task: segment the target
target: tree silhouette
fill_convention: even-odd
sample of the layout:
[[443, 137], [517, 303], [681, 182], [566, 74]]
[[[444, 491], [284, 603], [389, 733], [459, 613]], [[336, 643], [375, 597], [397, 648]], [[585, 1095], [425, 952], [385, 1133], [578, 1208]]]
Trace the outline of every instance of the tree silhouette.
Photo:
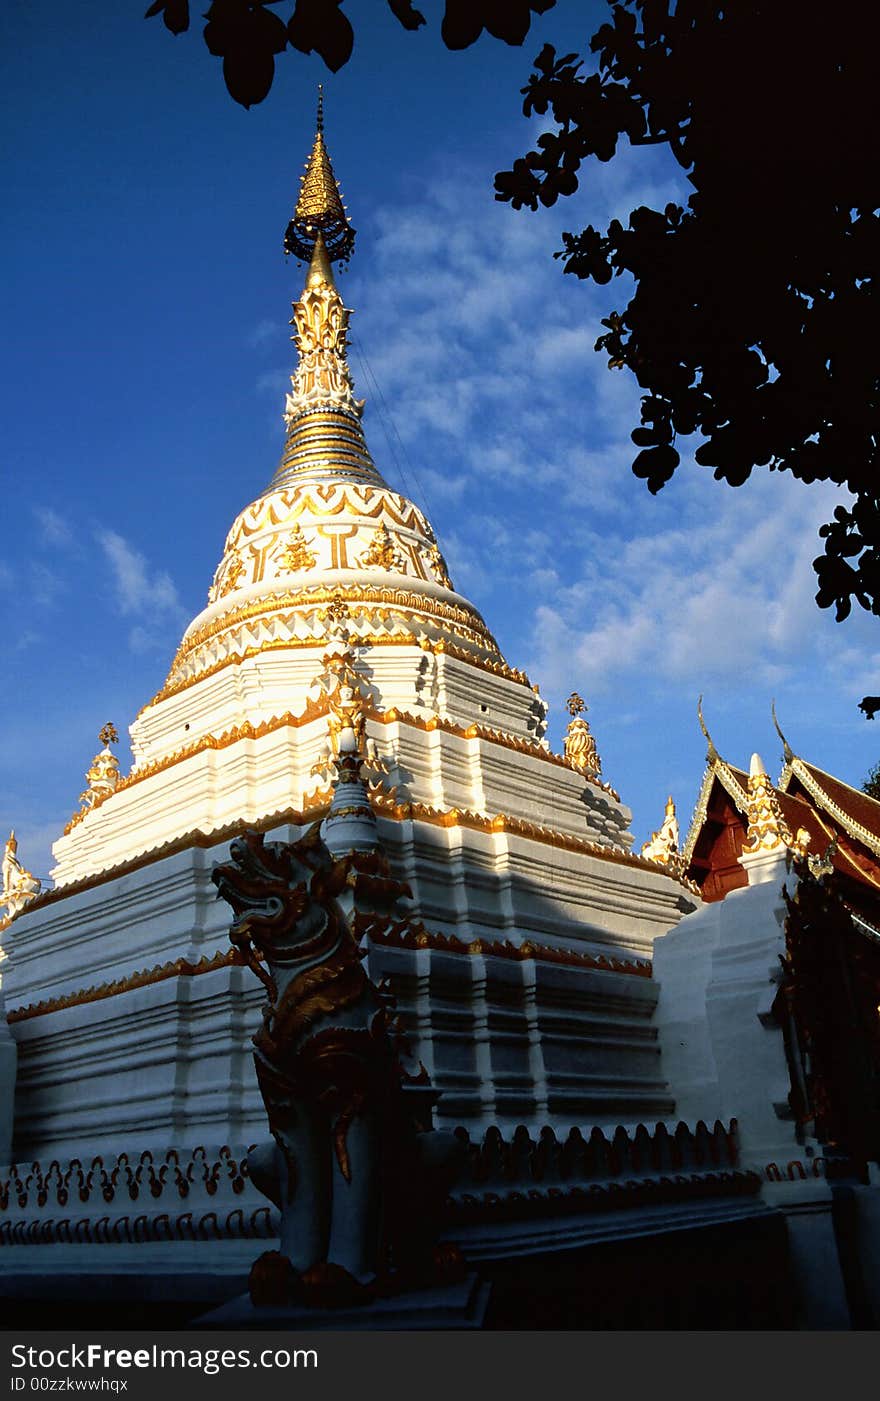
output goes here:
[[[223, 77], [231, 97], [247, 108], [264, 100], [271, 88], [275, 71], [275, 58], [289, 46], [304, 53], [317, 52], [333, 73], [347, 62], [353, 50], [354, 30], [340, 7], [343, 0], [296, 0], [291, 16], [285, 22], [274, 10], [283, 0], [213, 0], [205, 14], [204, 40], [211, 54], [223, 59]], [[529, 30], [532, 12], [542, 13], [552, 8], [556, 0], [447, 0], [440, 35], [449, 49], [467, 48], [485, 32], [510, 44], [521, 45]], [[145, 13], [147, 18], [161, 14], [167, 28], [176, 35], [188, 30], [190, 22], [189, 0], [155, 0]], [[406, 30], [416, 30], [427, 22], [409, 0], [387, 0], [390, 10]]]
[[869, 770], [861, 789], [869, 796], [880, 802], [880, 761]]
[[[627, 304], [607, 318], [596, 348], [608, 353], [610, 367], [629, 369], [643, 391], [633, 470], [656, 494], [680, 464], [679, 439], [697, 437], [696, 462], [736, 487], [757, 467], [789, 471], [802, 482], [831, 481], [849, 493], [821, 529], [825, 552], [815, 560], [818, 605], [846, 618], [853, 602], [880, 616], [880, 506], [875, 266], [880, 255], [880, 183], [874, 150], [877, 113], [875, 66], [880, 12], [865, 0], [829, 7], [785, 0], [609, 0], [610, 18], [591, 39], [592, 63], [545, 45], [524, 90], [524, 114], [550, 115], [555, 127], [495, 180], [496, 198], [533, 210], [574, 192], [585, 159], [612, 160], [621, 143], [667, 145], [694, 187], [685, 207], [635, 208], [626, 221], [566, 234], [559, 256], [567, 273], [603, 284], [629, 272], [635, 289]], [[287, 24], [258, 0], [212, 0], [204, 36], [210, 50], [223, 58], [225, 83], [244, 105], [261, 100], [271, 88], [275, 56], [287, 46], [318, 53], [334, 71], [348, 60], [354, 36], [338, 0], [298, 0]], [[523, 43], [533, 12], [550, 10], [555, 0], [448, 0], [440, 34], [449, 48], [467, 47], [485, 31], [510, 43]], [[188, 25], [187, 0], [159, 0], [148, 9], [177, 33]], [[403, 26], [417, 29], [425, 20], [408, 0], [388, 0]], [[880, 696], [860, 703], [869, 717], [880, 709]]]

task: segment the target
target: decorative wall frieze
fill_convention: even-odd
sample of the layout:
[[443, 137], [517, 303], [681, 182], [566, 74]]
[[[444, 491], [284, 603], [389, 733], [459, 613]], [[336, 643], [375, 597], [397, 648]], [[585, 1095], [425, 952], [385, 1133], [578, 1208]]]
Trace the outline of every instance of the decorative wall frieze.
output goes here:
[[[42, 908], [74, 895], [94, 888], [191, 848], [207, 849], [237, 835], [245, 824], [252, 830], [266, 831], [281, 825], [303, 825], [322, 818], [329, 809], [330, 790], [318, 790], [305, 796], [302, 809], [288, 808], [282, 809], [246, 824], [239, 820], [206, 831], [197, 828], [146, 850], [136, 856], [103, 869], [90, 875], [43, 892], [30, 908]], [[6, 926], [6, 922], [0, 920], [0, 933]]]
[[[447, 1198], [443, 1215], [445, 1229], [495, 1221], [631, 1209], [672, 1203], [753, 1196], [761, 1190], [762, 1174], [738, 1167], [735, 1127], [679, 1124], [673, 1131], [661, 1123], [652, 1128], [572, 1130], [563, 1139], [548, 1127], [531, 1133], [522, 1127], [506, 1138], [494, 1128], [473, 1143], [464, 1127], [455, 1131], [461, 1145], [460, 1167]], [[279, 1212], [257, 1198], [249, 1178], [246, 1152], [224, 1146], [219, 1149], [194, 1148], [143, 1151], [89, 1159], [15, 1164], [0, 1178], [0, 1248], [42, 1245], [109, 1245], [276, 1238], [280, 1227]], [[764, 1175], [770, 1181], [784, 1180], [776, 1164], [769, 1164]], [[788, 1178], [808, 1175], [801, 1163], [788, 1164]]]
[[[432, 580], [447, 588], [453, 587], [429, 522], [413, 504], [387, 487], [373, 466], [359, 427], [353, 427], [348, 414], [300, 411], [291, 420], [292, 438], [288, 438], [283, 476], [294, 479], [299, 471], [308, 475], [301, 485], [278, 487], [245, 508], [232, 525], [207, 598], [210, 605], [239, 589], [276, 580], [282, 588], [285, 572], [307, 570], [320, 574], [329, 569], [378, 568], [408, 576], [411, 581]], [[347, 481], [343, 466], [357, 462], [367, 474], [367, 481]], [[328, 480], [314, 480], [324, 454], [331, 454], [322, 469]]]
[[411, 949], [427, 949], [459, 955], [493, 957], [522, 962], [528, 961], [545, 962], [581, 969], [617, 973], [649, 978], [653, 975], [651, 961], [638, 959], [624, 960], [555, 948], [528, 940], [519, 945], [506, 941], [473, 940], [467, 943], [456, 936], [430, 932], [422, 926], [394, 922], [381, 927], [366, 927], [363, 931], [375, 945]]
[[[280, 640], [269, 639], [220, 658], [191, 675], [183, 676], [173, 682], [168, 682], [138, 713], [138, 718], [153, 706], [184, 691], [230, 666], [238, 665], [256, 656], [273, 651], [285, 651], [326, 645], [326, 636], [284, 639]], [[414, 646], [437, 655], [444, 653], [455, 660], [460, 660], [482, 671], [533, 688], [526, 673], [507, 665], [501, 657], [496, 661], [442, 639], [438, 641], [408, 633], [404, 635], [373, 635], [367, 640], [370, 647]]]
[[587, 1131], [575, 1126], [562, 1138], [549, 1126], [535, 1130], [520, 1126], [507, 1138], [497, 1127], [490, 1128], [474, 1143], [465, 1127], [455, 1129], [465, 1151], [465, 1165], [460, 1171], [456, 1185], [463, 1189], [504, 1182], [552, 1185], [569, 1181], [600, 1181], [630, 1175], [735, 1168], [739, 1163], [736, 1119], [726, 1125], [717, 1119], [711, 1128], [701, 1119], [692, 1127], [682, 1121], [672, 1126], [662, 1121], [651, 1126], [641, 1122], [633, 1128], [596, 1126]]
[[387, 605], [412, 613], [465, 627], [488, 642], [491, 650], [501, 659], [497, 644], [476, 609], [467, 605], [453, 604], [426, 593], [405, 588], [391, 588], [365, 583], [350, 584], [331, 583], [309, 586], [298, 590], [282, 589], [236, 607], [185, 635], [172, 664], [171, 673], [184, 662], [189, 653], [230, 628], [273, 614], [286, 608], [309, 609], [329, 602], [337, 596], [364, 612]]
[[[493, 834], [504, 832], [565, 850], [592, 856], [607, 861], [657, 873], [656, 864], [621, 848], [573, 836], [505, 814], [490, 815], [459, 809], [439, 809], [417, 802], [400, 802], [394, 796], [371, 786], [370, 797], [377, 814], [394, 820], [423, 822], [443, 828], [463, 828]], [[685, 877], [664, 873], [685, 889], [698, 896], [699, 888]]]
[[377, 523], [382, 516], [401, 529], [423, 537], [431, 544], [435, 543], [434, 533], [428, 521], [412, 502], [385, 486], [350, 483], [330, 480], [323, 483], [310, 482], [301, 486], [276, 490], [258, 499], [241, 512], [230, 531], [224, 546], [224, 554], [257, 535], [279, 529], [289, 529], [295, 521], [301, 524], [303, 516], [332, 521], [344, 515]]
[[187, 1241], [272, 1238], [278, 1235], [279, 1214], [257, 1196], [249, 1181], [246, 1153], [233, 1154], [227, 1146], [211, 1150], [199, 1146], [180, 1150], [154, 1151], [51, 1162], [45, 1168], [38, 1162], [13, 1165], [0, 1180], [0, 1248], [27, 1245], [111, 1245]]
[[189, 977], [214, 971], [222, 967], [242, 964], [243, 960], [235, 950], [222, 950], [193, 962], [182, 957], [104, 983], [10, 1010], [6, 1017], [8, 1024], [16, 1023], [81, 1005], [102, 1000], [177, 977]]

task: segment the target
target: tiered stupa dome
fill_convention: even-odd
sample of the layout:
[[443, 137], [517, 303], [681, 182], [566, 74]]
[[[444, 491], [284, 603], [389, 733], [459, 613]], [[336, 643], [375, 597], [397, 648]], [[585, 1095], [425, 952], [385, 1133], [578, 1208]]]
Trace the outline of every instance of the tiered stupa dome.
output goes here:
[[389, 488], [373, 462], [362, 430], [363, 401], [356, 400], [346, 353], [349, 316], [333, 277], [332, 262], [348, 258], [354, 240], [324, 142], [320, 109], [318, 129], [285, 242], [287, 250], [309, 260], [304, 290], [293, 308], [298, 361], [285, 406], [286, 440], [281, 461], [265, 493], [247, 506], [232, 525], [203, 610], [187, 630], [159, 700], [187, 686], [223, 662], [288, 643], [293, 646], [325, 641], [329, 623], [342, 623], [358, 642], [406, 642], [427, 646], [442, 640], [505, 669], [498, 646], [475, 607], [455, 591], [431, 524], [412, 502]]
[[[633, 906], [614, 895], [608, 908], [607, 863], [627, 864], [635, 881], [659, 879], [656, 864], [631, 854], [630, 813], [602, 775], [597, 745], [576, 696], [563, 756], [552, 752], [545, 738], [547, 706], [524, 674], [508, 664], [476, 607], [455, 589], [432, 527], [418, 507], [386, 483], [368, 449], [346, 352], [349, 320], [332, 268], [350, 256], [355, 241], [325, 144], [319, 108], [318, 128], [285, 241], [286, 250], [308, 263], [303, 290], [292, 306], [297, 359], [284, 409], [286, 436], [279, 463], [265, 491], [242, 510], [231, 526], [203, 608], [187, 628], [164, 684], [130, 727], [135, 765], [110, 794], [76, 816], [54, 848], [56, 885], [65, 889], [169, 852], [216, 844], [245, 826], [297, 829], [327, 814], [331, 798], [328, 761], [332, 704], [325, 678], [340, 665], [354, 674], [383, 842], [413, 885], [422, 916], [475, 939], [487, 928], [516, 929], [519, 940], [546, 934], [580, 942], [567, 923], [575, 911], [603, 909], [593, 930], [602, 945], [631, 932]], [[648, 930], [665, 919], [678, 894], [664, 888], [650, 917], [640, 904], [638, 943], [648, 945]], [[558, 891], [535, 919], [538, 885]], [[449, 904], [451, 870], [468, 893]], [[451, 866], [440, 849], [459, 852]]]
[[[270, 485], [232, 523], [204, 608], [188, 627], [163, 687], [130, 726], [135, 766], [123, 775], [110, 752], [96, 756], [81, 807], [53, 848], [55, 889], [33, 895], [12, 921], [13, 946], [5, 992], [20, 1013], [21, 1105], [15, 1132], [28, 1153], [139, 1151], [143, 1144], [251, 1143], [264, 1115], [245, 1049], [245, 1030], [262, 994], [228, 949], [228, 914], [218, 904], [210, 873], [244, 829], [290, 842], [319, 821], [334, 854], [380, 847], [392, 873], [412, 889], [412, 917], [367, 934], [370, 977], [388, 977], [413, 1046], [443, 1096], [441, 1113], [450, 1123], [611, 1122], [663, 1117], [672, 1107], [648, 1021], [657, 995], [644, 957], [692, 899], [676, 863], [634, 855], [629, 812], [606, 781], [584, 698], [572, 693], [564, 754], [553, 753], [544, 736], [547, 706], [523, 674], [506, 663], [477, 609], [453, 588], [431, 526], [417, 507], [383, 481], [367, 447], [346, 357], [347, 312], [334, 281], [333, 265], [348, 256], [354, 242], [319, 126], [285, 245], [309, 265], [294, 314], [298, 359], [286, 405], [286, 442]], [[6, 889], [19, 881], [11, 854]]]

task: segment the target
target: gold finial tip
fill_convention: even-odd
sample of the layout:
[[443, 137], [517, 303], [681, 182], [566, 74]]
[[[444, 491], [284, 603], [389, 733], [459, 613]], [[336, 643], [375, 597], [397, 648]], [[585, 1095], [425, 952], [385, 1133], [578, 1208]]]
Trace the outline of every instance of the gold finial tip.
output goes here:
[[316, 135], [303, 175], [295, 211], [285, 233], [284, 252], [309, 263], [315, 246], [317, 232], [322, 233], [329, 261], [346, 261], [353, 250], [355, 235], [347, 216], [323, 137], [323, 90], [319, 84]]
[[576, 691], [573, 691], [564, 704], [570, 715], [575, 716], [585, 711], [587, 708], [585, 701]]
[[119, 738], [118, 732], [115, 725], [111, 722], [107, 722], [99, 732], [98, 738], [101, 743], [106, 746], [117, 743]]

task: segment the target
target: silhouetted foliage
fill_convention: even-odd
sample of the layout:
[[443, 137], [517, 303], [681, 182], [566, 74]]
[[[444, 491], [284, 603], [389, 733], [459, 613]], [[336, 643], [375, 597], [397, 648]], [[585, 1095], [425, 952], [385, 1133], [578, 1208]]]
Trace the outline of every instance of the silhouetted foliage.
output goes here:
[[[355, 36], [350, 22], [341, 9], [342, 0], [297, 0], [287, 21], [269, 9], [285, 0], [213, 0], [207, 11], [204, 38], [210, 53], [223, 59], [223, 77], [231, 97], [247, 108], [265, 99], [274, 79], [275, 59], [288, 45], [304, 53], [317, 52], [333, 73], [349, 61]], [[542, 13], [552, 8], [556, 0], [447, 0], [440, 34], [448, 49], [463, 49], [474, 43], [484, 31], [512, 45], [522, 44], [529, 30], [532, 12]], [[189, 0], [154, 0], [145, 13], [147, 18], [161, 14], [166, 27], [175, 35], [187, 31], [190, 21]], [[410, 0], [386, 0], [393, 14], [406, 30], [416, 30], [427, 22]]]
[[[544, 46], [524, 91], [524, 114], [552, 115], [558, 128], [539, 137], [536, 148], [496, 177], [496, 198], [533, 209], [577, 189], [580, 164], [590, 156], [610, 161], [624, 135], [633, 144], [666, 143], [695, 188], [685, 207], [635, 208], [626, 223], [564, 235], [564, 271], [604, 284], [625, 271], [633, 275], [636, 291], [624, 309], [609, 316], [596, 348], [608, 352], [610, 366], [629, 368], [644, 391], [633, 469], [656, 494], [679, 464], [678, 437], [700, 434], [695, 460], [734, 486], [742, 484], [756, 466], [789, 471], [804, 482], [832, 481], [855, 495], [821, 530], [826, 552], [814, 562], [819, 582], [817, 602], [845, 619], [853, 601], [880, 615], [880, 485], [878, 481], [878, 371], [872, 336], [877, 314], [874, 274], [880, 248], [880, 184], [869, 135], [876, 123], [877, 10], [863, 3], [834, 7], [805, 6], [801, 0], [738, 0], [735, 5], [696, 0], [622, 0], [590, 41], [597, 71], [584, 74], [582, 59]], [[880, 708], [880, 698], [866, 697], [861, 706], [870, 715]]]
[[[848, 616], [853, 602], [880, 616], [880, 515], [875, 268], [880, 249], [875, 66], [880, 10], [862, 0], [832, 7], [793, 0], [609, 0], [610, 18], [591, 39], [592, 72], [580, 57], [544, 45], [523, 93], [525, 115], [551, 116], [556, 125], [496, 180], [496, 197], [518, 208], [548, 205], [578, 189], [578, 170], [585, 159], [612, 160], [621, 141], [667, 145], [694, 187], [685, 207], [636, 208], [626, 222], [564, 234], [564, 271], [603, 284], [626, 272], [636, 287], [627, 305], [607, 318], [596, 348], [608, 352], [610, 367], [630, 369], [644, 392], [633, 469], [656, 494], [680, 464], [678, 438], [699, 436], [695, 460], [732, 485], [742, 485], [755, 467], [789, 471], [803, 482], [831, 481], [852, 493], [821, 530], [825, 551], [816, 561], [819, 607], [835, 606], [838, 620]], [[260, 0], [212, 0], [204, 37], [212, 53], [223, 57], [225, 83], [245, 106], [263, 99], [272, 83], [275, 56], [287, 45], [319, 55], [336, 71], [352, 53], [353, 32], [337, 0], [297, 0], [287, 25]], [[468, 47], [484, 30], [513, 45], [524, 42], [533, 13], [549, 10], [553, 0], [447, 0], [440, 34], [448, 48]], [[189, 26], [187, 0], [159, 0], [149, 8], [176, 34]], [[409, 0], [387, 0], [403, 27], [415, 31], [425, 19]], [[880, 697], [865, 697], [861, 707], [870, 718], [880, 707]]]
[[871, 768], [862, 786], [862, 791], [879, 802], [880, 800], [880, 761]]

